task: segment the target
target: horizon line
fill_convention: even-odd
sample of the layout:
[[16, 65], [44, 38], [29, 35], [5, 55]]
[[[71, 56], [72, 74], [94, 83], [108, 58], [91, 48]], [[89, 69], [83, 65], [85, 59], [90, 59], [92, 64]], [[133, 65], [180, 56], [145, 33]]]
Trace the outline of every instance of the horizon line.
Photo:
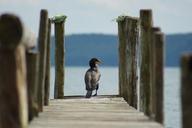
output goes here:
[[[98, 35], [111, 36], [116, 36], [119, 34], [109, 33], [95, 32], [96, 33], [92, 32], [88, 33], [84, 32], [86, 33], [82, 32], [84, 33], [73, 33], [65, 34], [65, 36], [70, 36], [83, 35]], [[173, 35], [181, 35], [192, 34], [192, 32], [178, 32], [174, 33], [166, 33], [164, 34], [170, 36]], [[54, 36], [54, 34], [51, 34], [51, 36]]]

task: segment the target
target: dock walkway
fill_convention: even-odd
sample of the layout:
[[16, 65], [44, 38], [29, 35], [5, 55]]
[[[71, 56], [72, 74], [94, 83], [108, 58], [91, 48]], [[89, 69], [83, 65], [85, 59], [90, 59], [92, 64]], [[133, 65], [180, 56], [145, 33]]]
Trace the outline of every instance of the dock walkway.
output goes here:
[[77, 97], [75, 98], [71, 98], [56, 100], [55, 99], [50, 101], [50, 105], [44, 107], [44, 112], [40, 113], [38, 118], [36, 118], [30, 123], [29, 128], [65, 128], [63, 127], [70, 128], [163, 128], [163, 126], [151, 120], [141, 112], [137, 111], [137, 110], [130, 106], [125, 102], [123, 98], [119, 97], [95, 97], [88, 99]]

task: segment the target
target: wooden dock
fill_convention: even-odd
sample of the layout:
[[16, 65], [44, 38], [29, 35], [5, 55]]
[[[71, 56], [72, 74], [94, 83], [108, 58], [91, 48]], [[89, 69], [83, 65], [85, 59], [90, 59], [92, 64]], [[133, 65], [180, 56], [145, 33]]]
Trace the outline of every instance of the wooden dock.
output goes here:
[[[0, 128], [27, 128], [28, 125], [31, 128], [44, 128], [77, 127], [79, 128], [84, 127], [125, 128], [123, 127], [138, 128], [162, 128], [164, 123], [163, 102], [163, 62], [164, 34], [160, 32], [156, 33], [152, 32], [152, 10], [140, 10], [140, 17], [121, 16], [117, 18], [118, 26], [119, 48], [119, 90], [118, 97], [110, 96], [94, 97], [90, 99], [86, 99], [83, 97], [64, 97], [65, 59], [64, 25], [66, 16], [62, 16], [50, 18], [46, 9], [42, 9], [40, 13], [40, 21], [38, 41], [26, 30], [22, 22], [18, 16], [11, 14], [4, 14], [0, 15], [0, 81]], [[51, 23], [55, 24], [55, 75], [54, 96], [54, 100], [50, 100], [49, 96], [50, 90], [50, 43]], [[159, 53], [154, 53], [155, 57], [151, 57], [149, 45]], [[157, 79], [152, 80], [151, 71], [153, 75]], [[137, 69], [140, 69], [140, 75], [138, 74]], [[140, 67], [137, 63], [142, 62]], [[152, 60], [154, 63], [150, 63]]]
[[87, 99], [80, 97], [75, 97], [77, 98], [58, 99], [50, 100], [50, 105], [44, 107], [44, 112], [40, 113], [38, 118], [36, 118], [29, 124], [29, 128], [65, 128], [63, 127], [72, 128], [126, 128], [163, 128], [163, 126], [151, 120], [141, 112], [138, 111], [134, 108], [128, 105], [123, 98], [119, 97], [95, 97], [88, 99]]
[[[66, 16], [51, 18], [48, 17], [48, 10], [42, 9], [40, 13], [40, 27], [39, 31], [38, 44], [36, 44], [36, 39], [25, 27], [19, 17], [13, 14], [4, 14], [0, 15], [0, 81], [0, 128], [65, 128], [85, 128], [83, 127], [94, 128], [164, 128], [164, 98], [163, 94], [164, 82], [164, 51], [165, 37], [160, 28], [153, 26], [152, 14], [152, 10], [148, 9], [140, 10], [140, 17], [120, 16], [117, 18], [118, 26], [119, 48], [119, 91], [118, 96], [99, 96], [88, 99], [81, 96], [71, 97], [64, 97], [64, 80], [65, 76], [64, 71], [65, 66], [64, 27]], [[192, 54], [185, 54], [181, 60], [181, 85], [182, 117], [182, 128], [192, 128], [192, 103], [190, 98], [192, 89]], [[49, 96], [50, 90], [50, 43], [51, 23], [55, 24], [55, 71], [54, 100], [50, 100]]]

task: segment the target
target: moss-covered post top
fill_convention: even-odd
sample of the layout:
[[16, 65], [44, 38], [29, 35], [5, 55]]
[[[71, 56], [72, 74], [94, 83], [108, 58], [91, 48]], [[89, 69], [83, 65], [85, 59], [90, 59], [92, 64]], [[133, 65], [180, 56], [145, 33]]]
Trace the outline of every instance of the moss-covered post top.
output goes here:
[[58, 15], [54, 16], [51, 18], [50, 19], [52, 23], [60, 23], [65, 22], [65, 21], [67, 17], [67, 16], [60, 14], [62, 15]]
[[120, 22], [125, 20], [127, 16], [123, 15], [121, 15], [116, 18], [116, 22]]
[[135, 17], [128, 16], [124, 15], [121, 15], [116, 18], [116, 22], [122, 22], [126, 20], [126, 19], [139, 20], [139, 18]]

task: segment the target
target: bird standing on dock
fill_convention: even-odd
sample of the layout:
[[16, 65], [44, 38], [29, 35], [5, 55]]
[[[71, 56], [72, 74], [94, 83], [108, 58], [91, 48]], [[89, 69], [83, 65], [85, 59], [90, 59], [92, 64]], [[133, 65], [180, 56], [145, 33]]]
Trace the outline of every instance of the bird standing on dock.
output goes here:
[[92, 58], [89, 62], [89, 65], [90, 67], [87, 71], [85, 75], [85, 79], [84, 77], [87, 92], [86, 97], [86, 98], [90, 98], [92, 95], [93, 90], [96, 90], [96, 93], [92, 96], [97, 96], [97, 91], [99, 87], [99, 82], [101, 74], [100, 73], [98, 69], [98, 64], [102, 63], [101, 62], [100, 60], [96, 58]]

